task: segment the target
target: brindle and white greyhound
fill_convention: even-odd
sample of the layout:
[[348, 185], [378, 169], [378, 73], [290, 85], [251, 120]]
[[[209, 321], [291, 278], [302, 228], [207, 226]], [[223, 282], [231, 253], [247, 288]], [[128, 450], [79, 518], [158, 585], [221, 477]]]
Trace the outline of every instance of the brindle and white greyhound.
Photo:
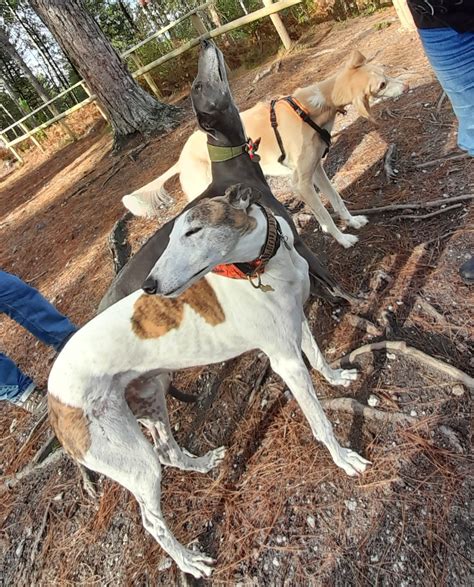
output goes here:
[[[273, 370], [283, 378], [306, 416], [315, 437], [327, 447], [335, 463], [349, 475], [356, 475], [365, 471], [368, 461], [339, 444], [317, 398], [303, 355], [331, 384], [346, 386], [358, 377], [355, 370], [332, 369], [326, 362], [313, 337], [302, 309], [310, 290], [307, 262], [294, 247], [294, 234], [287, 221], [259, 204], [260, 193], [257, 189], [238, 185], [228, 189], [223, 196], [203, 200], [178, 217], [171, 232], [167, 248], [155, 264], [143, 286], [143, 290], [136, 291], [96, 316], [70, 339], [54, 363], [48, 382], [50, 417], [54, 430], [68, 453], [80, 463], [115, 480], [133, 493], [139, 503], [144, 526], [184, 572], [200, 577], [211, 573], [213, 561], [204, 554], [187, 549], [176, 540], [163, 519], [160, 504], [161, 463], [185, 470], [207, 472], [224, 458], [223, 446], [198, 458], [180, 449], [173, 437], [168, 418], [164, 393], [169, 381], [168, 371], [223, 361], [253, 349], [260, 349], [269, 356]], [[230, 279], [212, 271], [218, 266], [250, 261], [256, 269], [254, 280]], [[154, 447], [146, 439], [139, 426], [139, 420], [152, 432]]]

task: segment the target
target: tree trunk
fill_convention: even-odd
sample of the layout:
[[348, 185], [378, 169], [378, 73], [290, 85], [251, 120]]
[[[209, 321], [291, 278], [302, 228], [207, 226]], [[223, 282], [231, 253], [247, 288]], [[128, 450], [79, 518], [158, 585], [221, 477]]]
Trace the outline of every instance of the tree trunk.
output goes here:
[[164, 104], [155, 100], [135, 82], [127, 68], [106, 38], [93, 18], [86, 10], [81, 0], [30, 0], [31, 5], [46, 24], [61, 47], [74, 64], [92, 92], [96, 94], [108, 117], [114, 132], [115, 147], [119, 147], [126, 138], [136, 133], [148, 134], [168, 130], [174, 126], [178, 117], [179, 109], [173, 106]]

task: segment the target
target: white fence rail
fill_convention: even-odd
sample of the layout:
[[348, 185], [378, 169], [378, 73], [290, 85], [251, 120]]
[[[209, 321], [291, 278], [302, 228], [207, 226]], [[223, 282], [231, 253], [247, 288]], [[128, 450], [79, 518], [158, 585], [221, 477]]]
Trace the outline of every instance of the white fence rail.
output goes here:
[[[138, 69], [131, 74], [135, 78], [143, 77], [154, 94], [160, 98], [160, 92], [150, 73], [154, 69], [175, 58], [196, 46], [203, 40], [214, 38], [260, 19], [274, 15], [283, 10], [299, 4], [303, 0], [279, 0], [273, 3], [266, 0], [264, 8], [255, 11], [209, 31], [199, 16], [200, 11], [206, 10], [209, 6], [213, 5], [215, 0], [209, 0], [151, 35], [139, 43], [127, 50], [121, 56], [124, 60], [130, 57]], [[34, 135], [90, 103], [94, 102], [104, 118], [107, 117], [97, 101], [96, 96], [91, 94], [84, 80], [81, 80], [17, 121], [0, 131], [0, 139], [4, 142], [4, 147], [10, 150], [19, 162], [23, 162], [22, 156], [13, 148], [26, 140], [31, 140], [36, 147], [43, 149]], [[145, 65], [141, 61], [136, 51], [151, 41], [161, 36], [184, 21], [190, 17], [193, 26], [198, 36], [163, 56]], [[24, 122], [29, 119], [55, 101], [62, 98], [79, 86], [83, 88], [88, 95], [86, 99], [44, 123], [28, 131]], [[9, 141], [6, 134], [18, 126], [23, 130], [24, 134]], [[282, 41], [288, 48], [288, 37], [283, 38], [280, 28], [276, 27]]]

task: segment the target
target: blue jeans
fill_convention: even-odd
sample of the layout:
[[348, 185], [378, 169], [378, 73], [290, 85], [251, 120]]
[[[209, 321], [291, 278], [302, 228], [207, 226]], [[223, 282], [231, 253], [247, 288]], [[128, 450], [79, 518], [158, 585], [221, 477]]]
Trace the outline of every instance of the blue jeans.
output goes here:
[[459, 123], [458, 136], [458, 144], [460, 148], [467, 151], [470, 155], [474, 157], [474, 32], [459, 33], [450, 28], [439, 28], [435, 29], [418, 29], [425, 52], [441, 85], [449, 98]]
[[[59, 350], [68, 337], [78, 329], [64, 316], [60, 313], [35, 289], [25, 283], [15, 276], [0, 270], [0, 312], [4, 313], [28, 330], [41, 341]], [[21, 371], [11, 359], [0, 352], [0, 400], [16, 401], [33, 385], [32, 380]]]

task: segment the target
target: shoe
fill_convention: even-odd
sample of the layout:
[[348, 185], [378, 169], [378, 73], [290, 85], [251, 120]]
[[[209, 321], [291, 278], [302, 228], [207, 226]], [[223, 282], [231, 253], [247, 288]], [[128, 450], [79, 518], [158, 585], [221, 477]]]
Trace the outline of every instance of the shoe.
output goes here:
[[44, 414], [47, 410], [47, 397], [44, 391], [34, 387], [30, 393], [26, 397], [21, 399], [16, 405], [17, 405], [35, 416], [39, 416]]
[[474, 256], [473, 256], [463, 263], [459, 269], [459, 272], [462, 279], [468, 286], [474, 283]]

